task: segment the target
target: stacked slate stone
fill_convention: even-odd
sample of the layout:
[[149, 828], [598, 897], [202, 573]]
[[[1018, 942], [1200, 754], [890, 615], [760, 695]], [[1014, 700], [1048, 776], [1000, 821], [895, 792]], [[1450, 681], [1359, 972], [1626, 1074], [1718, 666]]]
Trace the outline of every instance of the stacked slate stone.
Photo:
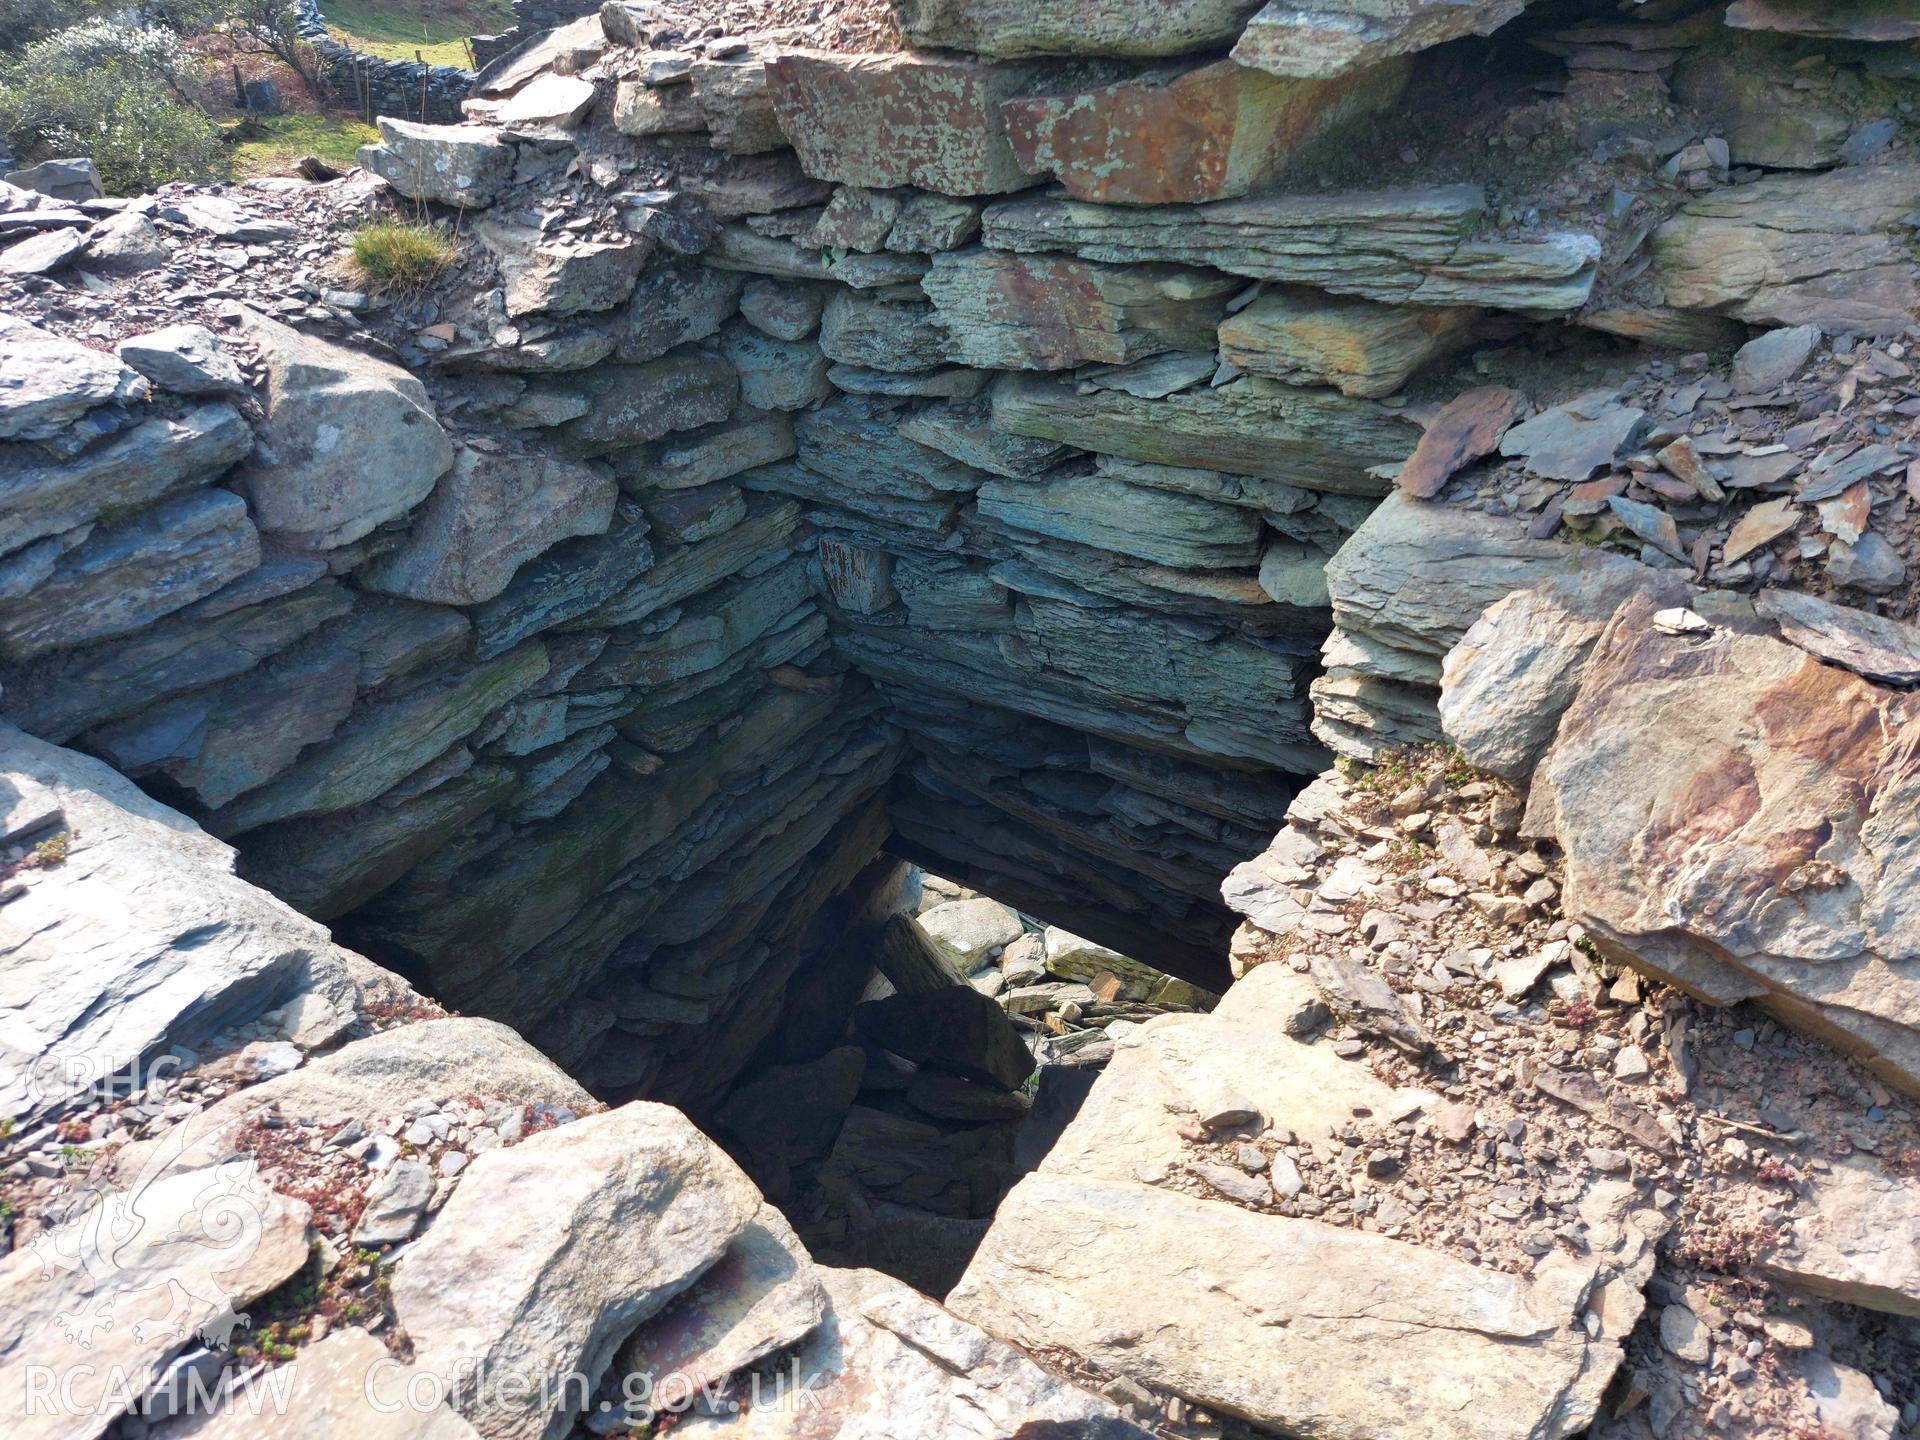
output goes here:
[[[1399, 94], [1418, 35], [1319, 56], [1304, 75], [1214, 58], [1249, 7], [1109, 7], [1052, 37], [1026, 7], [917, 6], [912, 38], [972, 50], [853, 55], [794, 49], [776, 35], [657, 51], [648, 14], [616, 3], [494, 67], [456, 127], [388, 120], [362, 160], [410, 202], [457, 211], [465, 254], [431, 324], [386, 332], [411, 371], [236, 307], [228, 336], [178, 337], [118, 360], [21, 325], [8, 333], [35, 373], [11, 429], [10, 507], [38, 517], [14, 534], [0, 590], [6, 712], [35, 734], [97, 752], [240, 847], [245, 872], [460, 1009], [507, 1019], [600, 1092], [714, 1100], [797, 1002], [901, 855], [1196, 983], [1221, 988], [1229, 924], [1219, 877], [1264, 847], [1302, 776], [1325, 764], [1306, 693], [1330, 624], [1322, 567], [1373, 506], [1421, 427], [1388, 393], [1468, 337], [1479, 311], [1553, 316], [1584, 301], [1600, 246], [1590, 235], [1497, 231], [1479, 188], [1290, 192], [1289, 169], [1360, 134]], [[1506, 18], [1499, 5], [1446, 7], [1456, 34]]]

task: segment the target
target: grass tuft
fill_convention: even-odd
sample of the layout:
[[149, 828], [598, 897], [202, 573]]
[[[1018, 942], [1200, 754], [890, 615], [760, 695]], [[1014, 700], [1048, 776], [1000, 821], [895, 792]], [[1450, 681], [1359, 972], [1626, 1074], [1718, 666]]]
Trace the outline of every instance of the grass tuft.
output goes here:
[[428, 225], [398, 221], [376, 221], [363, 225], [352, 233], [350, 241], [352, 260], [364, 278], [378, 287], [393, 289], [414, 288], [428, 283], [454, 260], [458, 250], [453, 241]]

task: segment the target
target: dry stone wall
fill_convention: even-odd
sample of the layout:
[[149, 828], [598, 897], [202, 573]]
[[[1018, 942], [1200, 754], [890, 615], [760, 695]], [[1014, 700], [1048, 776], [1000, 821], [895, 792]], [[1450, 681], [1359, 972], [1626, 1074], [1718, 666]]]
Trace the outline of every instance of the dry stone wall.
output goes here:
[[[1175, 22], [1118, 5], [1076, 19], [1066, 39], [1016, 5], [903, 6], [907, 38], [966, 49], [825, 48], [804, 28], [715, 37], [667, 10], [613, 3], [490, 66], [458, 127], [386, 119], [362, 175], [330, 186], [72, 205], [9, 190], [7, 272], [30, 317], [8, 321], [6, 541], [0, 619], [5, 712], [30, 732], [95, 752], [236, 844], [244, 871], [458, 1007], [508, 1019], [600, 1090], [713, 1099], [773, 1030], [795, 976], [831, 945], [835, 896], [884, 848], [1216, 988], [1230, 928], [1219, 878], [1265, 846], [1300, 781], [1333, 758], [1436, 735], [1437, 660], [1484, 605], [1533, 571], [1608, 559], [1532, 531], [1522, 499], [1456, 509], [1380, 501], [1441, 404], [1476, 384], [1523, 376], [1540, 425], [1655, 338], [1712, 343], [1779, 319], [1863, 326], [1912, 301], [1898, 227], [1920, 199], [1898, 158], [1855, 144], [1856, 166], [1798, 171], [1758, 131], [1759, 101], [1682, 79], [1738, 60], [1810, 136], [1870, 119], [1898, 82], [1854, 51], [1818, 60], [1835, 84], [1802, 90], [1812, 42], [1739, 33], [1703, 10], [1626, 25], [1523, 16], [1515, 4], [1447, 5], [1337, 26], [1287, 7], [1206, 6]], [[336, 266], [337, 235], [396, 195], [456, 237], [460, 259], [422, 291], [370, 296]], [[197, 332], [128, 323], [134, 276], [158, 274]], [[1848, 268], [1827, 276], [1792, 235], [1812, 224], [1846, 248]], [[1416, 574], [1447, 563], [1469, 582], [1422, 615]]]

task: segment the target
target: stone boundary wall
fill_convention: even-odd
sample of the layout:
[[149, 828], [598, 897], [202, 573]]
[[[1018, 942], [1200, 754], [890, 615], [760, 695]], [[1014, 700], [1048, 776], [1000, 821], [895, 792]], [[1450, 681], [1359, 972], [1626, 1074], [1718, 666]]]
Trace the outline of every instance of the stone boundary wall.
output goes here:
[[294, 22], [301, 36], [312, 43], [320, 59], [324, 77], [338, 98], [362, 105], [369, 116], [387, 116], [434, 123], [456, 123], [462, 119], [461, 101], [471, 92], [475, 72], [464, 68], [385, 59], [355, 51], [330, 35], [316, 0], [293, 0]]

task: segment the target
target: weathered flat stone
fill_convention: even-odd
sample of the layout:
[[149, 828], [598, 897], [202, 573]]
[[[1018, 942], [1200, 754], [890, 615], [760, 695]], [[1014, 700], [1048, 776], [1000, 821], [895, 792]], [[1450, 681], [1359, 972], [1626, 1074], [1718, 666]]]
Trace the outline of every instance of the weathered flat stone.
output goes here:
[[604, 533], [612, 519], [618, 488], [614, 480], [580, 463], [534, 455], [495, 454], [464, 447], [410, 526], [403, 544], [362, 573], [366, 588], [408, 598], [450, 605], [476, 604], [499, 596], [522, 564], [565, 538]]
[[[355, 1006], [344, 955], [330, 944], [324, 929], [233, 876], [233, 851], [99, 761], [45, 743], [9, 726], [0, 726], [0, 764], [7, 782], [6, 833], [69, 834], [67, 860], [22, 873], [5, 910], [7, 1023], [0, 1042], [9, 1063], [0, 1074], [0, 1117], [24, 1130], [84, 1094], [100, 1079], [145, 1063], [172, 1044], [195, 1048], [228, 1026], [247, 1023], [306, 989], [329, 993], [348, 1017]], [[90, 1059], [82, 1068], [63, 1063], [75, 1048]]]
[[1623, 607], [1599, 642], [1531, 792], [1529, 828], [1556, 835], [1565, 849], [1564, 908], [1606, 952], [1716, 1004], [1753, 998], [1792, 1024], [1854, 1051], [1890, 1084], [1920, 1092], [1920, 985], [1902, 971], [1912, 943], [1914, 870], [1893, 858], [1911, 832], [1912, 787], [1901, 779], [1901, 732], [1912, 720], [1914, 697], [1876, 687], [1776, 639], [1715, 627], [1704, 635], [1668, 636], [1650, 624], [1654, 602], [1640, 598]]
[[[130, 1388], [135, 1399], [174, 1355], [194, 1341], [225, 1344], [246, 1305], [290, 1277], [308, 1261], [307, 1204], [276, 1193], [249, 1168], [236, 1177], [209, 1169], [170, 1174], [135, 1191], [95, 1194], [78, 1218], [0, 1261], [0, 1409], [9, 1434], [35, 1440], [90, 1440], [104, 1432], [120, 1413], [112, 1401], [116, 1385]], [[65, 1377], [72, 1408], [35, 1401], [34, 1372]], [[86, 1336], [86, 1366], [74, 1366], [75, 1326]]]
[[1857, 1155], [1809, 1178], [1809, 1193], [1794, 1205], [1795, 1214], [1779, 1245], [1759, 1257], [1759, 1269], [1773, 1280], [1829, 1300], [1905, 1316], [1920, 1316], [1920, 1218], [1913, 1180], [1889, 1173], [1871, 1156]]
[[1744, 394], [1762, 394], [1794, 378], [1805, 364], [1821, 338], [1821, 329], [1813, 324], [1772, 330], [1743, 345], [1735, 354], [1732, 378], [1736, 392]]
[[46, 230], [0, 249], [0, 274], [15, 276], [36, 276], [47, 275], [59, 270], [86, 247], [86, 233], [73, 228]]
[[174, 496], [127, 518], [95, 528], [82, 544], [62, 554], [57, 540], [48, 539], [0, 563], [0, 627], [0, 655], [22, 662], [51, 650], [127, 634], [210, 594], [254, 568], [260, 560], [260, 541], [243, 500], [226, 490], [202, 489]]
[[978, 490], [978, 513], [1032, 532], [1173, 566], [1212, 569], [1250, 569], [1259, 564], [1260, 519], [1255, 512], [1173, 492], [1126, 484], [1105, 474], [1065, 474], [1022, 480], [990, 480]]
[[1054, 440], [1099, 453], [1164, 464], [1200, 467], [1283, 480], [1300, 487], [1346, 494], [1381, 494], [1390, 484], [1365, 474], [1368, 467], [1401, 459], [1417, 436], [1412, 422], [1371, 402], [1248, 376], [1217, 388], [1185, 392], [1162, 400], [1142, 400], [1111, 389], [1082, 395], [1072, 382], [1010, 374], [993, 385], [993, 423], [1008, 432]]
[[1464, 184], [1417, 190], [1247, 198], [1194, 206], [1115, 207], [1064, 199], [1014, 200], [992, 206], [983, 214], [984, 238], [993, 247], [1025, 251], [1065, 251], [1109, 262], [1167, 261], [1204, 265], [1256, 278], [1298, 283], [1386, 302], [1439, 306], [1479, 305], [1541, 311], [1577, 309], [1590, 297], [1600, 246], [1592, 235], [1566, 231], [1507, 241], [1476, 237], [1487, 207], [1483, 190]]
[[1078, 1440], [1143, 1440], [1147, 1433], [1122, 1418], [1111, 1404], [1052, 1375], [1017, 1350], [964, 1321], [901, 1282], [874, 1270], [823, 1268], [817, 1272], [827, 1295], [826, 1316], [795, 1351], [796, 1368], [749, 1397], [737, 1412], [722, 1414], [697, 1406], [676, 1427], [697, 1440], [804, 1440], [811, 1435], [1015, 1435], [1024, 1428], [1071, 1435]]
[[1892, 42], [1920, 39], [1920, 21], [1897, 0], [1857, 0], [1850, 4], [1828, 4], [1813, 0], [1736, 0], [1728, 9], [1725, 23], [1734, 28], [1765, 31], [1823, 39]]
[[972, 240], [979, 233], [981, 204], [976, 200], [951, 198], [932, 194], [910, 194], [902, 203], [897, 219], [886, 240], [887, 249], [898, 252], [931, 253], [958, 248]]
[[246, 877], [319, 921], [328, 921], [357, 907], [462, 834], [485, 813], [509, 798], [519, 783], [513, 771], [502, 766], [478, 765], [409, 799], [396, 801], [390, 796], [328, 816], [309, 817], [249, 833], [240, 867]]
[[918, 54], [848, 55], [789, 50], [767, 61], [767, 83], [779, 121], [808, 175], [875, 188], [908, 185], [955, 196], [988, 195], [1021, 189], [1037, 183], [1020, 165], [1008, 141], [1001, 103], [1037, 88], [1047, 71], [1030, 64], [990, 65], [963, 57]]
[[101, 199], [105, 194], [96, 166], [89, 157], [64, 157], [48, 159], [26, 168], [9, 170], [0, 178], [10, 185], [65, 201], [78, 202]]
[[1284, 80], [1227, 60], [1172, 74], [1152, 75], [1098, 88], [1007, 102], [1004, 108], [1009, 139], [1020, 164], [1031, 172], [1052, 175], [1075, 200], [1136, 205], [1203, 202], [1237, 197], [1320, 157], [1361, 119], [1378, 113], [1397, 98], [1407, 75], [1401, 66], [1384, 66], [1334, 80]]
[[328, 743], [311, 749], [279, 778], [215, 813], [207, 823], [217, 831], [232, 834], [274, 821], [344, 809], [376, 798], [477, 728], [485, 717], [544, 676], [548, 665], [545, 650], [538, 642], [528, 642], [502, 656], [437, 676], [433, 681], [390, 699], [376, 701], [358, 709]]
[[1439, 711], [1446, 732], [1472, 764], [1524, 786], [1552, 742], [1562, 714], [1578, 692], [1585, 661], [1620, 605], [1639, 593], [1657, 597], [1661, 604], [1685, 602], [1685, 587], [1662, 572], [1639, 566], [1619, 566], [1558, 576], [1510, 594], [1489, 607], [1445, 657]]
[[395, 1270], [392, 1293], [396, 1315], [415, 1344], [415, 1364], [448, 1380], [452, 1405], [488, 1437], [555, 1437], [568, 1431], [587, 1396], [568, 1376], [583, 1376], [589, 1390], [607, 1368], [619, 1343], [697, 1280], [753, 1220], [763, 1202], [744, 1175], [676, 1110], [637, 1101], [476, 1157], [427, 1233]]
[[1396, 477], [1396, 484], [1402, 492], [1422, 500], [1438, 494], [1457, 470], [1494, 452], [1525, 406], [1525, 396], [1504, 386], [1476, 387], [1455, 397], [1434, 416], [1413, 452]]
[[589, 399], [588, 413], [559, 427], [564, 446], [576, 455], [593, 456], [726, 419], [736, 405], [739, 381], [732, 368], [721, 358], [694, 349], [636, 365], [607, 365], [581, 375], [570, 383]]
[[963, 50], [998, 59], [1053, 55], [1165, 56], [1205, 50], [1235, 38], [1260, 0], [1205, 0], [1174, 6], [1130, 0], [1090, 0], [1069, 12], [1031, 5], [1024, 0], [897, 0], [896, 13], [901, 29], [916, 47]]
[[1529, 0], [1315, 0], [1308, 6], [1289, 0], [1271, 0], [1249, 23], [1232, 52], [1234, 61], [1285, 76], [1325, 78], [1340, 75], [1469, 35], [1488, 35], [1522, 12]]
[[833, 361], [886, 371], [914, 371], [932, 369], [948, 359], [948, 339], [931, 305], [917, 302], [895, 303], [850, 289], [837, 288], [826, 302], [819, 337], [819, 348]]
[[1270, 291], [1220, 323], [1219, 335], [1221, 359], [1247, 373], [1304, 385], [1329, 384], [1352, 396], [1377, 397], [1391, 394], [1422, 365], [1466, 342], [1477, 314], [1472, 310], [1389, 307], [1363, 300], [1343, 300], [1308, 290]]
[[820, 287], [796, 285], [758, 276], [746, 282], [740, 296], [739, 308], [742, 318], [764, 334], [779, 340], [796, 341], [809, 337], [817, 331], [826, 297]]
[[665, 266], [648, 272], [634, 288], [625, 326], [618, 333], [618, 357], [625, 362], [655, 360], [677, 345], [707, 338], [718, 331], [736, 309], [743, 282], [738, 275], [697, 264]]
[[956, 404], [927, 406], [907, 418], [898, 426], [899, 435], [954, 458], [971, 467], [1010, 478], [1037, 475], [1069, 454], [1065, 446], [1043, 439], [1012, 434], [993, 427], [989, 400], [976, 399]]
[[1821, 659], [1882, 684], [1901, 687], [1920, 685], [1920, 629], [1901, 621], [1791, 590], [1763, 590], [1754, 596], [1755, 613], [1778, 624], [1782, 638]]
[[479, 102], [478, 114], [474, 105], [467, 108], [470, 116], [511, 128], [575, 128], [591, 112], [598, 100], [598, 90], [591, 82], [553, 70], [536, 77], [505, 101], [496, 103]]
[[425, 124], [379, 116], [380, 143], [360, 148], [357, 158], [362, 166], [383, 178], [405, 197], [464, 208], [484, 208], [492, 204], [511, 180], [517, 159], [517, 147], [503, 140], [498, 130], [479, 126]]
[[692, 63], [688, 83], [714, 149], [733, 154], [750, 154], [782, 149], [788, 143], [771, 102], [764, 61], [750, 52], [721, 59], [703, 58]]
[[825, 249], [834, 247], [864, 253], [882, 251], [904, 204], [901, 193], [844, 185], [837, 187], [820, 217], [806, 237], [809, 244]]
[[825, 1294], [810, 1256], [780, 1211], [765, 1203], [719, 1259], [661, 1313], [644, 1323], [622, 1348], [618, 1358], [619, 1374], [646, 1377], [653, 1408], [672, 1406], [773, 1353], [801, 1340], [819, 1324], [825, 1312]]
[[830, 362], [819, 346], [808, 339], [788, 341], [775, 339], [745, 324], [736, 324], [723, 331], [720, 348], [740, 377], [740, 401], [759, 410], [788, 411], [805, 409], [828, 399], [835, 391], [826, 378]]
[[656, 490], [700, 487], [791, 456], [795, 448], [791, 418], [787, 414], [760, 412], [741, 407], [726, 420], [614, 455], [612, 462], [625, 490], [642, 494]]
[[240, 309], [240, 332], [265, 369], [259, 442], [236, 478], [263, 532], [286, 535], [304, 548], [331, 548], [356, 540], [422, 501], [453, 462], [453, 448], [420, 381], [401, 367], [298, 332], [251, 310]]
[[[1030, 1349], [1068, 1348], [1107, 1370], [1171, 1390], [1208, 1409], [1338, 1440], [1494, 1440], [1571, 1434], [1590, 1421], [1621, 1351], [1618, 1340], [1590, 1341], [1566, 1317], [1599, 1266], [1593, 1259], [1546, 1268], [1536, 1280], [1474, 1268], [1457, 1258], [1373, 1234], [1255, 1211], [1124, 1180], [1042, 1172], [1014, 1186], [950, 1301], [958, 1313]], [[1216, 1279], [1221, 1255], [1233, 1256], [1232, 1276]]]
[[1850, 330], [1891, 335], [1903, 330], [1920, 304], [1920, 286], [1898, 230], [1920, 201], [1920, 167], [1909, 165], [1849, 166], [1826, 174], [1769, 176], [1749, 185], [1729, 187], [1693, 200], [1653, 234], [1653, 273], [1671, 305], [1686, 310], [1707, 310], [1756, 324], [1780, 326], [1817, 325], [1828, 331]]
[[41, 737], [60, 742], [95, 724], [134, 712], [165, 696], [229, 678], [254, 666], [350, 608], [351, 597], [335, 582], [325, 581], [211, 618], [201, 618], [192, 606], [115, 640], [72, 651], [54, 651], [29, 664], [0, 670], [5, 714]]
[[131, 776], [159, 770], [209, 809], [224, 804], [285, 770], [306, 746], [328, 739], [352, 708], [360, 666], [356, 652], [328, 638], [301, 645], [269, 660], [244, 677], [151, 708], [140, 715], [88, 733], [87, 747]]
[[148, 382], [114, 356], [88, 348], [9, 315], [0, 315], [0, 439], [46, 440], [97, 405], [128, 403], [145, 398], [150, 389]]
[[1529, 472], [1549, 479], [1584, 481], [1613, 464], [1617, 454], [1635, 439], [1646, 416], [1643, 410], [1621, 404], [1614, 392], [1600, 389], [1545, 411], [1506, 431], [1498, 445], [1501, 455], [1520, 458]]
[[513, 318], [541, 312], [559, 315], [609, 310], [629, 298], [648, 254], [648, 247], [626, 238], [599, 241], [547, 238], [533, 227], [483, 219], [472, 230], [497, 260], [505, 286], [505, 305]]
[[691, 134], [704, 130], [706, 122], [690, 86], [684, 83], [654, 86], [639, 79], [622, 79], [617, 86], [612, 118], [615, 129], [626, 136], [643, 137], [666, 134]]
[[654, 563], [655, 555], [644, 516], [628, 516], [623, 505], [605, 534], [566, 541], [521, 567], [505, 591], [475, 611], [476, 655], [483, 659], [503, 653], [529, 635], [582, 616], [621, 593]]
[[115, 348], [115, 354], [162, 389], [178, 394], [195, 396], [244, 394], [247, 387], [237, 365], [212, 332], [202, 325], [182, 323], [123, 339]]
[[39, 452], [14, 453], [16, 446], [0, 446], [0, 554], [11, 553], [39, 539], [98, 521], [115, 519], [182, 488], [212, 482], [253, 448], [253, 432], [236, 408], [225, 401], [195, 405], [175, 419], [151, 418], [68, 461], [51, 461]]
[[87, 246], [83, 256], [84, 268], [103, 275], [122, 276], [141, 274], [167, 265], [173, 257], [173, 247], [146, 216], [130, 210], [107, 218], [89, 232]]
[[1228, 277], [1174, 266], [1111, 266], [1061, 256], [1026, 256], [980, 248], [938, 254], [922, 283], [947, 334], [947, 356], [966, 365], [1002, 369], [1068, 369], [1092, 362], [1123, 363], [1171, 350], [1193, 351], [1210, 348], [1227, 300], [1240, 283]]

